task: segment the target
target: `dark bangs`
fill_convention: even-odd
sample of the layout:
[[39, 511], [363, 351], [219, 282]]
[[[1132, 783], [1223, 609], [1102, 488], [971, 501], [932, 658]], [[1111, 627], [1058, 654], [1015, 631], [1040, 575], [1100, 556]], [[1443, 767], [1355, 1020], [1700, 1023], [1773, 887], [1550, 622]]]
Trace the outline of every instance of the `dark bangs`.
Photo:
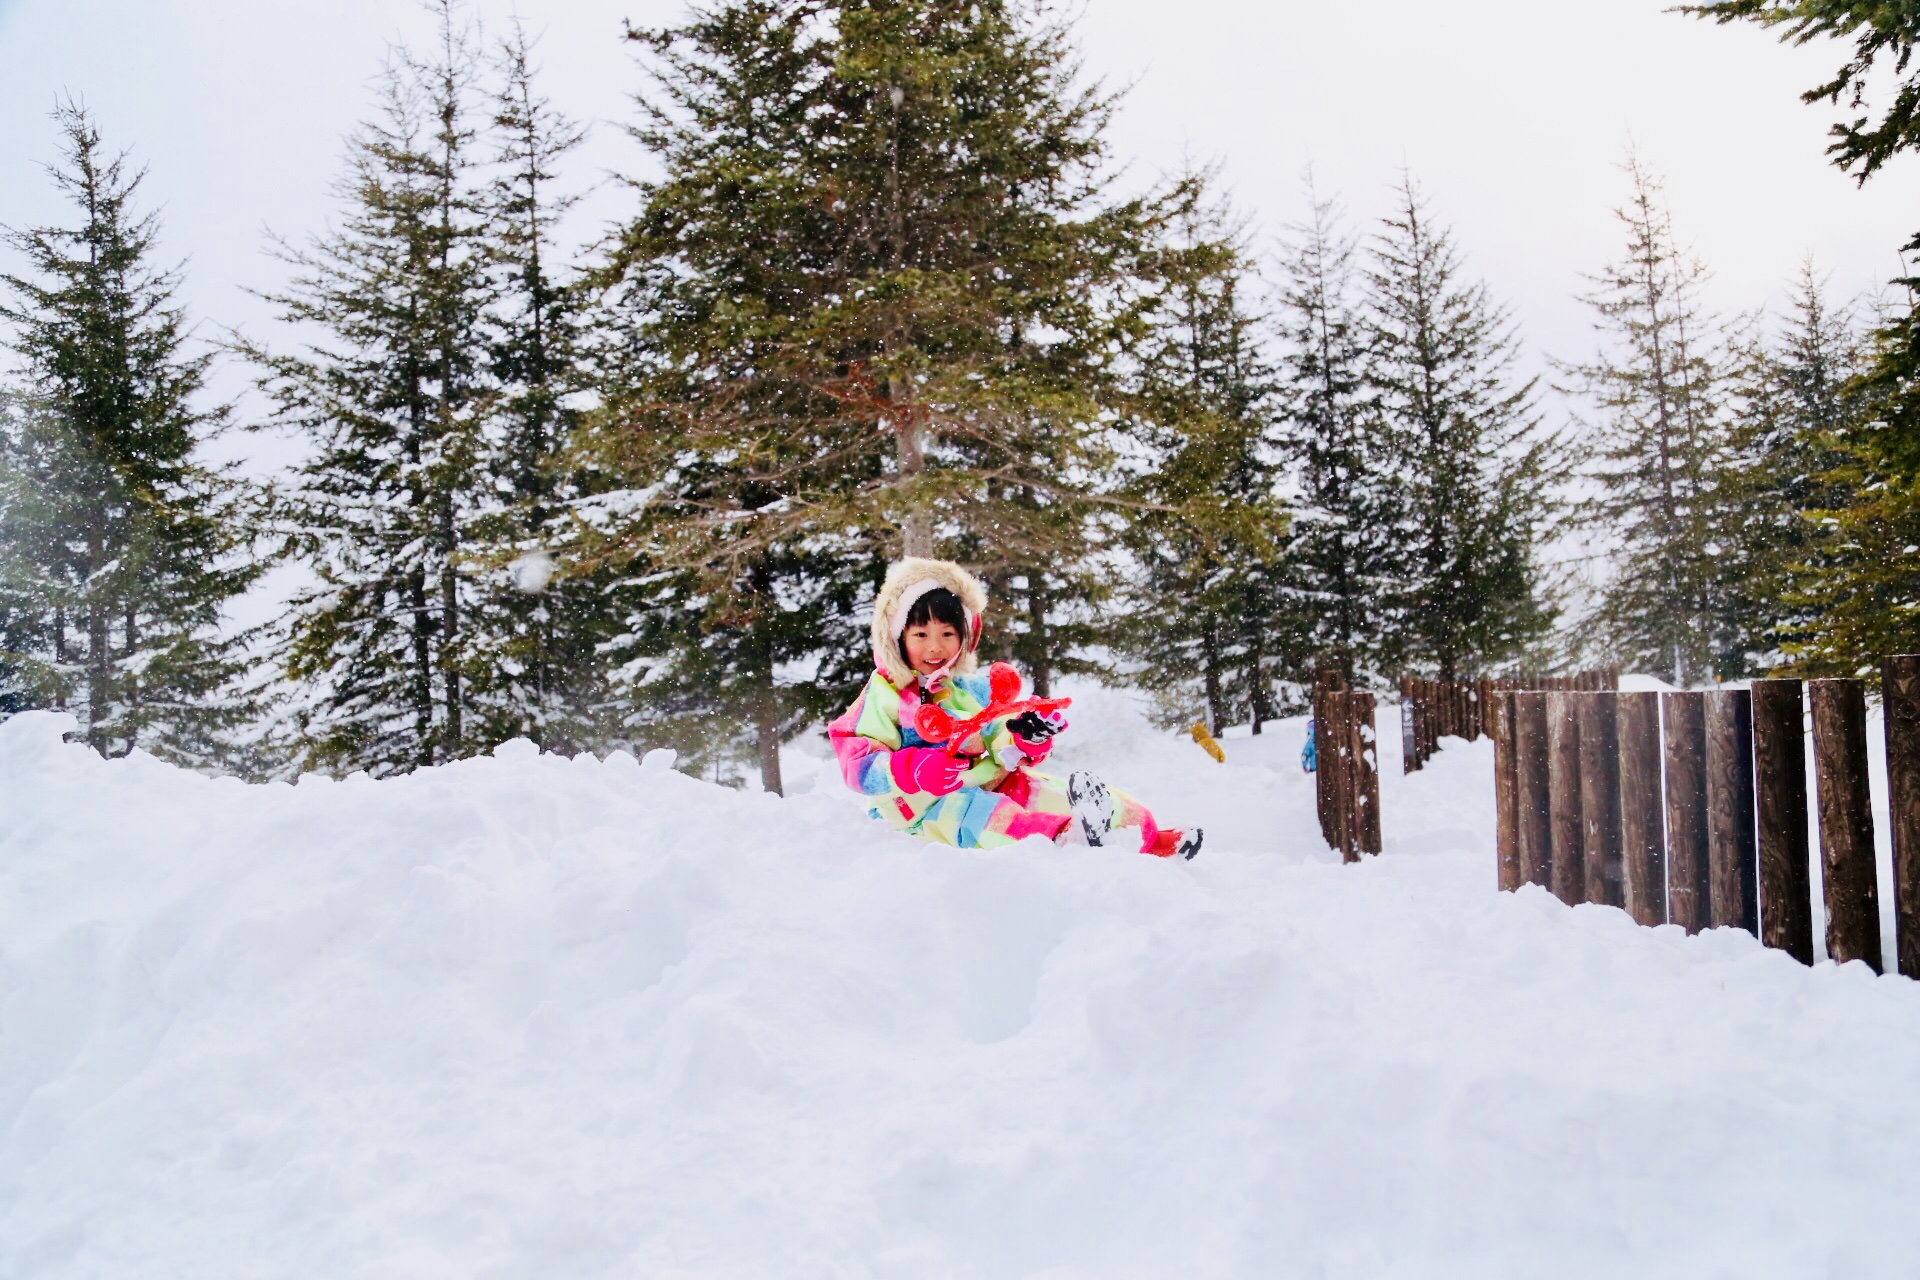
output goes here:
[[963, 642], [967, 639], [967, 621], [964, 608], [956, 595], [946, 588], [936, 588], [917, 598], [909, 611], [902, 631], [936, 621], [950, 625]]

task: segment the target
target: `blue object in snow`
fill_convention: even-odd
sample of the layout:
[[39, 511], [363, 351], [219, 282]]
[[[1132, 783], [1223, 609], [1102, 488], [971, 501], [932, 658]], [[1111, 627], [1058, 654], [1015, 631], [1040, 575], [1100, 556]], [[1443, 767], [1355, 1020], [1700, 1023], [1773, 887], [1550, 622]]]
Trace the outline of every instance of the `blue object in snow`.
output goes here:
[[1314, 773], [1317, 769], [1317, 755], [1315, 743], [1316, 738], [1315, 729], [1315, 722], [1311, 717], [1306, 724], [1306, 740], [1301, 753], [1301, 765], [1304, 773]]

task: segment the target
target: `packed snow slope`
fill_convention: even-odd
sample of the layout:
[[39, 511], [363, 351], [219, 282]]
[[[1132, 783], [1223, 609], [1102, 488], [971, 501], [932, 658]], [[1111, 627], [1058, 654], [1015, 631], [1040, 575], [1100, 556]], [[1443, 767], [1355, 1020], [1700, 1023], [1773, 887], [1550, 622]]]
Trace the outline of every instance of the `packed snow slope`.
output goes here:
[[1213, 834], [1193, 864], [1033, 843], [986, 854], [924, 846], [867, 823], [812, 745], [789, 758], [796, 793], [785, 800], [701, 783], [655, 760], [550, 758], [525, 745], [403, 778], [252, 787], [191, 776], [142, 757], [108, 764], [61, 740], [62, 718], [27, 714], [0, 726], [0, 1276], [189, 1278], [1066, 1277], [1897, 1277], [1920, 1266], [1920, 988], [1859, 966], [1803, 968], [1738, 933], [1637, 929], [1618, 911], [1495, 892], [1488, 750], [1452, 741], [1426, 771], [1403, 780], [1387, 743], [1384, 858], [1342, 868], [1319, 845], [1296, 720], [1229, 742], [1226, 766], [1147, 726], [1124, 696], [1082, 688], [1060, 759], [1097, 766], [1177, 820], [1202, 820]]

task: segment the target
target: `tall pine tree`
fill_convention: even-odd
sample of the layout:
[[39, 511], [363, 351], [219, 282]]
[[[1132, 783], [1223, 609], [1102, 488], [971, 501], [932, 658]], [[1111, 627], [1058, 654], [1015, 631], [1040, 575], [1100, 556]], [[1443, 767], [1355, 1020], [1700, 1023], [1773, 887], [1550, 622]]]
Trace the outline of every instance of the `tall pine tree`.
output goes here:
[[485, 241], [488, 226], [472, 116], [474, 54], [451, 0], [441, 0], [439, 47], [429, 61], [399, 52], [382, 78], [382, 112], [351, 143], [348, 175], [339, 187], [346, 213], [339, 228], [287, 256], [301, 272], [277, 301], [286, 320], [313, 335], [305, 348], [287, 353], [247, 348], [263, 369], [262, 386], [278, 404], [277, 422], [305, 433], [314, 450], [280, 498], [288, 551], [311, 567], [317, 583], [295, 599], [285, 625], [287, 678], [306, 688], [300, 723], [309, 764], [386, 773], [458, 758], [484, 743], [469, 630], [476, 596], [492, 585], [469, 570], [473, 522], [497, 505], [486, 467], [489, 396], [485, 318], [493, 297]]
[[1736, 593], [1741, 567], [1723, 554], [1738, 543], [1740, 511], [1728, 357], [1713, 320], [1701, 307], [1705, 268], [1678, 245], [1659, 181], [1634, 157], [1626, 163], [1633, 194], [1616, 215], [1626, 233], [1626, 254], [1595, 277], [1589, 303], [1608, 344], [1593, 363], [1573, 369], [1596, 411], [1592, 475], [1602, 489], [1596, 516], [1617, 549], [1601, 599], [1601, 615], [1613, 657], [1682, 685], [1746, 672], [1752, 639], [1740, 624]]
[[1834, 308], [1810, 262], [1794, 284], [1789, 313], [1775, 329], [1757, 323], [1738, 346], [1736, 447], [1737, 468], [1729, 483], [1738, 490], [1738, 542], [1722, 548], [1735, 613], [1755, 652], [1757, 669], [1783, 665], [1787, 652], [1803, 647], [1821, 612], [1805, 595], [1813, 580], [1839, 563], [1835, 556], [1845, 541], [1832, 538], [1834, 515], [1851, 502], [1855, 488], [1843, 478], [1859, 463], [1848, 451], [1873, 401], [1859, 391], [1858, 380], [1866, 365], [1866, 340], [1850, 308]]
[[585, 281], [570, 278], [558, 226], [578, 200], [561, 187], [560, 167], [586, 135], [536, 91], [532, 42], [518, 23], [498, 50], [492, 124], [495, 176], [486, 190], [487, 233], [481, 247], [495, 305], [488, 319], [490, 415], [483, 466], [491, 482], [494, 510], [476, 516], [469, 530], [496, 585], [504, 562], [507, 588], [483, 592], [473, 601], [466, 623], [486, 742], [523, 735], [545, 748], [566, 753], [603, 747], [622, 738], [623, 701], [617, 689], [609, 646], [625, 632], [621, 589], [606, 571], [561, 572], [554, 553], [571, 535], [574, 505], [609, 486], [611, 479], [581, 460], [572, 448], [581, 424], [593, 317]]
[[[1851, 496], [1820, 517], [1826, 529], [1787, 603], [1801, 614], [1787, 648], [1797, 669], [1852, 675], [1869, 670], [1886, 654], [1920, 648], [1920, 594], [1912, 587], [1920, 561], [1920, 420], [1920, 275], [1894, 281], [1907, 292], [1904, 313], [1883, 322], [1872, 338], [1867, 369], [1844, 392], [1860, 412], [1833, 440], [1843, 458], [1819, 482]], [[1807, 103], [1844, 104], [1849, 117], [1834, 122], [1829, 155], [1838, 168], [1853, 172], [1862, 183], [1903, 154], [1920, 149], [1920, 65], [1913, 59], [1920, 35], [1911, 4], [1864, 0], [1722, 0], [1685, 9], [1723, 23], [1747, 20], [1775, 30], [1792, 45], [1839, 39], [1852, 46], [1832, 76], [1801, 95]], [[1920, 250], [1919, 233], [1904, 246], [1908, 253]]]
[[1551, 531], [1553, 487], [1561, 478], [1554, 439], [1543, 433], [1532, 384], [1515, 373], [1518, 343], [1511, 320], [1482, 283], [1466, 279], [1449, 231], [1435, 222], [1411, 175], [1404, 175], [1397, 204], [1373, 242], [1366, 292], [1369, 373], [1397, 458], [1396, 485], [1404, 496], [1395, 520], [1407, 540], [1392, 612], [1402, 633], [1397, 647], [1407, 659], [1449, 681], [1515, 657], [1546, 634], [1553, 618], [1536, 553]]
[[614, 266], [634, 320], [636, 359], [627, 385], [613, 387], [595, 439], [646, 502], [641, 518], [607, 524], [610, 542], [637, 562], [693, 576], [672, 589], [699, 614], [677, 633], [719, 671], [714, 688], [741, 688], [757, 732], [764, 781], [774, 781], [774, 739], [806, 722], [799, 711], [860, 670], [853, 612], [887, 554], [963, 553], [1003, 586], [1024, 585], [1033, 636], [1052, 652], [1051, 612], [1090, 548], [1109, 442], [1100, 424], [1116, 383], [1109, 367], [1144, 207], [1104, 203], [1100, 132], [1109, 106], [1096, 92], [1074, 89], [1067, 34], [1019, 1], [800, 4], [799, 0], [724, 0], [673, 29], [635, 33], [653, 52], [658, 79], [639, 137], [661, 161], [665, 176], [639, 187], [643, 204]]
[[779, 746], [859, 678], [857, 600], [878, 580], [871, 539], [857, 517], [816, 521], [819, 506], [842, 503], [877, 475], [858, 426], [827, 387], [810, 384], [804, 364], [821, 309], [830, 308], [832, 206], [820, 187], [817, 168], [833, 54], [807, 6], [748, 2], [698, 11], [683, 27], [630, 33], [653, 54], [654, 86], [634, 135], [663, 162], [663, 177], [637, 187], [643, 204], [604, 276], [623, 344], [601, 355], [603, 410], [594, 424], [592, 457], [633, 487], [586, 511], [595, 534], [583, 547], [586, 562], [620, 565], [640, 586], [640, 603], [622, 650], [638, 679], [640, 731], [715, 761], [743, 752], [758, 763], [762, 787], [780, 791]]
[[1884, 654], [1911, 651], [1920, 641], [1920, 592], [1912, 587], [1920, 564], [1920, 490], [1889, 464], [1880, 446], [1887, 436], [1885, 386], [1874, 377], [1873, 340], [1851, 308], [1836, 308], [1828, 301], [1821, 281], [1809, 267], [1802, 271], [1785, 324], [1751, 351], [1742, 424], [1749, 447], [1747, 556], [1754, 566], [1751, 608], [1769, 624], [1778, 664], [1798, 674], [1855, 675], [1873, 669]]
[[210, 353], [192, 354], [186, 318], [174, 300], [179, 273], [155, 265], [157, 222], [136, 208], [140, 176], [107, 150], [86, 110], [68, 103], [55, 112], [66, 150], [50, 175], [78, 213], [76, 224], [6, 232], [32, 274], [4, 278], [13, 300], [0, 308], [26, 379], [14, 411], [0, 420], [0, 697], [11, 703], [72, 710], [90, 747], [114, 756], [138, 747], [189, 766], [224, 769], [234, 763], [232, 733], [249, 714], [237, 644], [223, 633], [223, 609], [255, 576], [243, 559], [236, 481], [196, 459], [197, 448], [220, 426], [226, 410], [203, 405]]
[[1202, 179], [1189, 183], [1162, 259], [1164, 284], [1134, 349], [1139, 439], [1151, 447], [1134, 491], [1144, 500], [1123, 541], [1136, 568], [1116, 639], [1140, 667], [1136, 679], [1157, 695], [1164, 719], [1183, 725], [1200, 718], [1216, 731], [1245, 717], [1256, 731], [1276, 712], [1270, 682], [1289, 651], [1280, 602], [1288, 517], [1278, 494], [1279, 475], [1267, 439], [1275, 407], [1276, 383], [1261, 342], [1264, 318], [1256, 308], [1257, 274], [1242, 228], [1224, 204], [1211, 202]]
[[1279, 356], [1280, 413], [1274, 427], [1274, 443], [1288, 467], [1293, 503], [1284, 606], [1284, 632], [1297, 637], [1307, 662], [1332, 661], [1352, 678], [1384, 673], [1400, 660], [1390, 643], [1398, 631], [1393, 589], [1403, 556], [1392, 471], [1397, 461], [1368, 372], [1365, 325], [1356, 295], [1354, 238], [1342, 228], [1338, 207], [1318, 198], [1308, 180], [1309, 220], [1293, 227], [1281, 261], [1276, 323], [1281, 341]]

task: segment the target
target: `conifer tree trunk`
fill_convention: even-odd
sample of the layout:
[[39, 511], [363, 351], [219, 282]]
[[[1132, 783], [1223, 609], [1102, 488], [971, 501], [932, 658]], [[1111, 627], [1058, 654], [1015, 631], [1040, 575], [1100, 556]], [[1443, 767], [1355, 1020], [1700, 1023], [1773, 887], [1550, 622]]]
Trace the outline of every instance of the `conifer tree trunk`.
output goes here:
[[454, 524], [454, 504], [451, 492], [442, 492], [439, 503], [440, 536], [443, 546], [443, 558], [440, 567], [440, 644], [446, 704], [446, 740], [442, 758], [453, 759], [461, 755], [464, 742], [463, 703], [462, 685], [458, 660], [458, 645], [461, 622], [455, 561], [457, 535]]
[[1031, 676], [1035, 695], [1041, 697], [1051, 697], [1052, 659], [1047, 620], [1047, 598], [1037, 576], [1030, 575], [1027, 605], [1030, 630], [1034, 644]]
[[[889, 402], [897, 407], [893, 425], [896, 437], [899, 474], [904, 478], [918, 476], [925, 471], [925, 451], [921, 427], [910, 401], [910, 393], [906, 378], [896, 376], [889, 379]], [[917, 502], [904, 515], [901, 529], [903, 555], [929, 558], [934, 555], [932, 514]]]
[[[87, 600], [88, 668], [88, 744], [104, 754], [107, 750], [104, 722], [111, 697], [110, 657], [108, 639], [108, 612], [99, 596], [101, 585], [97, 580], [90, 585]], [[104, 534], [100, 527], [101, 518], [97, 511], [88, 541], [88, 565], [91, 573], [98, 574], [104, 554]]]
[[1217, 629], [1210, 617], [1205, 628], [1202, 647], [1204, 687], [1210, 731], [1218, 733], [1223, 729], [1226, 716]]
[[1256, 630], [1256, 638], [1249, 651], [1249, 694], [1251, 725], [1251, 735], [1262, 736], [1264, 720], [1270, 716], [1270, 710], [1264, 676], [1264, 645], [1260, 641]]
[[784, 795], [781, 769], [779, 719], [772, 671], [770, 665], [764, 673], [764, 680], [755, 702], [755, 723], [762, 788], [769, 794]]
[[423, 767], [435, 763], [432, 676], [432, 632], [433, 624], [424, 569], [416, 568], [407, 575], [407, 597], [412, 616], [412, 638], [414, 671], [412, 697], [416, 730], [416, 762]]

